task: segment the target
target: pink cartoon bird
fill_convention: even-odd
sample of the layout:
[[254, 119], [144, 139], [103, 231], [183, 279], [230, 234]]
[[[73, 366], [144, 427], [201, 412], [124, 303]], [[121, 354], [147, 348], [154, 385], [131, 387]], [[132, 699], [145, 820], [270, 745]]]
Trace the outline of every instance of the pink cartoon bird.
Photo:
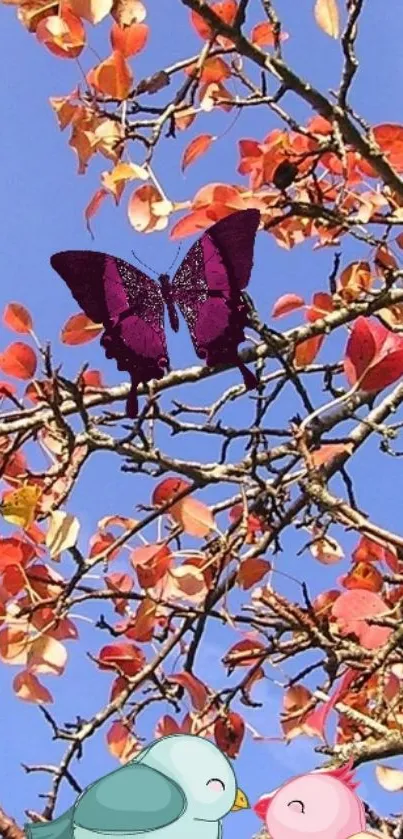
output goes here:
[[[329, 839], [345, 839], [366, 831], [366, 823], [364, 807], [354, 790], [358, 785], [354, 780], [354, 774], [349, 763], [343, 767], [330, 771], [319, 770], [295, 777], [271, 793], [262, 796], [253, 809], [264, 822], [271, 839], [303, 839], [325, 837]], [[372, 834], [364, 833], [368, 837]]]

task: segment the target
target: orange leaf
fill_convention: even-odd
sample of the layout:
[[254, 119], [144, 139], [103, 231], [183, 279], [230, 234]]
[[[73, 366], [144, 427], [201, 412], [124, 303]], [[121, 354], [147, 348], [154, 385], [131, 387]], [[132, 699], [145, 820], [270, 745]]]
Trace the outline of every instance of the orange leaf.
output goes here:
[[56, 115], [60, 129], [64, 130], [72, 121], [79, 109], [78, 104], [73, 104], [71, 95], [67, 97], [50, 97], [49, 101]]
[[210, 134], [202, 134], [192, 140], [186, 148], [183, 155], [181, 165], [182, 173], [192, 163], [198, 159], [202, 155], [207, 152], [216, 137]]
[[111, 11], [113, 3], [113, 0], [69, 0], [69, 4], [72, 10], [78, 17], [83, 18], [93, 24], [97, 24], [107, 16]]
[[175, 240], [194, 235], [207, 228], [210, 226], [211, 222], [205, 210], [201, 209], [190, 213], [175, 223], [170, 232], [170, 239]]
[[[85, 219], [87, 228], [92, 238], [94, 238], [92, 230], [90, 224], [90, 220], [97, 212], [104, 200], [108, 196], [108, 192], [102, 188], [98, 190], [93, 196], [85, 209], [84, 214]], [[93, 336], [89, 338], [86, 335], [84, 343], [85, 342], [92, 339]], [[73, 343], [83, 343], [83, 341], [76, 341]], [[69, 342], [63, 341], [65, 343]]]
[[168, 218], [173, 208], [171, 202], [164, 200], [157, 188], [153, 185], [146, 184], [136, 189], [132, 194], [129, 200], [128, 209], [128, 216], [131, 224], [137, 232], [143, 232], [147, 233], [164, 230], [168, 224]]
[[3, 314], [3, 323], [9, 328], [15, 332], [29, 334], [33, 328], [33, 323], [31, 314], [24, 306], [18, 303], [9, 303], [6, 307]]
[[[200, 83], [207, 84], [213, 82], [219, 82], [231, 77], [231, 69], [221, 57], [210, 57], [203, 64], [200, 76]], [[196, 63], [185, 67], [185, 73], [190, 76], [194, 75], [196, 71]], [[198, 75], [201, 71], [197, 71]]]
[[216, 529], [213, 515], [209, 507], [199, 500], [188, 496], [176, 503], [169, 509], [169, 513], [175, 522], [181, 525], [186, 533], [193, 536], [201, 538], [207, 537], [210, 532]]
[[122, 101], [128, 98], [131, 89], [133, 85], [133, 77], [129, 66], [126, 61], [124, 56], [120, 51], [114, 50], [109, 58], [105, 60], [98, 65], [87, 74], [88, 83], [94, 87], [100, 93]]
[[60, 15], [54, 15], [48, 16], [40, 21], [36, 29], [36, 35], [39, 42], [44, 44], [52, 53], [59, 57], [73, 59], [78, 57], [84, 48], [86, 40], [84, 27], [79, 17], [78, 17], [70, 11], [69, 7], [65, 5], [61, 10]]
[[336, 39], [339, 37], [340, 29], [339, 14], [337, 0], [316, 0], [314, 11], [315, 20], [322, 30], [331, 37]]
[[[251, 42], [259, 46], [269, 46], [274, 47], [276, 43], [274, 35], [274, 28], [272, 23], [265, 21], [254, 26], [251, 35]], [[280, 42], [287, 40], [289, 37], [288, 33], [282, 32], [280, 36]]]
[[[36, 32], [37, 27], [40, 21], [46, 18], [50, 15], [57, 15], [59, 10], [59, 2], [54, 2], [54, 0], [25, 0], [19, 7], [17, 11], [17, 16], [19, 20], [28, 31], [32, 33]], [[18, 0], [15, 0], [15, 5], [18, 5]]]
[[365, 562], [359, 562], [354, 564], [349, 573], [341, 578], [339, 582], [343, 585], [343, 587], [350, 590], [359, 589], [376, 593], [381, 591], [383, 584], [383, 579], [382, 575], [371, 563]]
[[125, 635], [132, 640], [142, 643], [149, 642], [153, 638], [154, 630], [156, 623], [156, 614], [157, 606], [155, 602], [146, 596], [141, 602], [133, 618], [131, 618], [125, 631]]
[[103, 332], [103, 325], [95, 324], [83, 313], [79, 313], [70, 317], [63, 327], [61, 333], [60, 338], [63, 344], [72, 346], [87, 343], [93, 340]]
[[27, 380], [31, 378], [35, 375], [37, 364], [37, 358], [35, 353], [30, 346], [22, 342], [16, 342], [9, 345], [4, 352], [0, 354], [0, 370], [5, 374], [23, 380]]
[[259, 658], [263, 659], [262, 653], [264, 652], [265, 648], [262, 642], [251, 638], [246, 638], [236, 643], [223, 657], [223, 664], [231, 670], [236, 667], [249, 667], [254, 665]]
[[13, 681], [13, 688], [17, 696], [22, 700], [32, 702], [39, 704], [46, 703], [52, 703], [53, 699], [49, 691], [39, 681], [36, 676], [31, 673], [26, 671], [23, 671], [16, 675]]
[[251, 588], [256, 583], [260, 582], [271, 567], [270, 562], [262, 558], [252, 557], [242, 561], [237, 574], [237, 583], [242, 589], [247, 590]]
[[167, 681], [177, 684], [188, 691], [193, 707], [198, 711], [203, 710], [208, 698], [209, 693], [206, 685], [193, 674], [186, 672], [175, 674], [167, 677]]
[[288, 314], [293, 311], [301, 308], [305, 305], [305, 301], [301, 296], [291, 293], [282, 296], [277, 300], [273, 307], [271, 315], [274, 319]]
[[386, 157], [391, 165], [400, 173], [403, 172], [403, 126], [395, 124], [381, 124], [373, 128], [373, 135], [382, 152]]
[[[222, 0], [211, 5], [211, 8], [219, 18], [229, 25], [233, 24], [237, 12], [238, 6], [236, 0]], [[195, 12], [191, 10], [191, 22], [198, 35], [205, 40], [210, 39], [213, 35], [213, 30], [203, 17]], [[217, 42], [224, 47], [232, 45], [232, 41], [224, 36], [217, 36]]]
[[294, 366], [298, 368], [303, 368], [311, 364], [318, 354], [325, 336], [319, 335], [307, 339], [298, 344], [295, 350], [294, 361]]
[[118, 720], [113, 723], [106, 735], [107, 744], [110, 753], [122, 763], [132, 760], [139, 751], [141, 747], [138, 741], [133, 735], [128, 725]]
[[330, 444], [323, 444], [318, 450], [311, 452], [311, 458], [313, 466], [317, 468], [327, 463], [335, 457], [343, 453], [351, 453], [353, 447], [353, 443], [340, 443]]
[[344, 301], [348, 303], [353, 301], [359, 297], [361, 293], [366, 292], [371, 288], [373, 279], [371, 273], [370, 266], [368, 262], [359, 261], [361, 262], [353, 262], [344, 269], [340, 277], [340, 295]]
[[130, 26], [126, 27], [121, 27], [116, 23], [114, 23], [111, 30], [110, 37], [113, 51], [118, 51], [126, 58], [136, 55], [146, 46], [149, 34], [149, 28], [146, 24], [140, 23], [134, 23]]

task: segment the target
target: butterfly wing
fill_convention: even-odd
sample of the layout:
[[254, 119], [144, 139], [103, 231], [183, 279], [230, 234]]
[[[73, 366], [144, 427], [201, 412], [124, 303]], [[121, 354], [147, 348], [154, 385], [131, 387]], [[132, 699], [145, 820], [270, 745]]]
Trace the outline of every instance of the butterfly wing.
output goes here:
[[247, 323], [247, 311], [241, 295], [242, 290], [248, 285], [253, 264], [254, 243], [260, 219], [259, 210], [249, 209], [228, 216], [209, 228], [191, 248], [176, 273], [172, 283], [172, 294], [187, 322], [197, 355], [210, 366], [217, 364], [235, 364], [240, 368], [247, 389], [255, 387], [257, 383], [255, 376], [245, 367], [238, 355], [239, 344], [245, 340], [244, 329]]
[[115, 359], [119, 370], [128, 371], [131, 377], [132, 386], [127, 405], [128, 416], [137, 415], [137, 385], [153, 378], [161, 378], [169, 365], [164, 328], [164, 305], [159, 287], [152, 279], [130, 264], [118, 258], [104, 253], [87, 251], [66, 251], [54, 254], [50, 261], [52, 266], [67, 284], [76, 301], [90, 319], [97, 323], [103, 323], [105, 331], [100, 340], [107, 357]]

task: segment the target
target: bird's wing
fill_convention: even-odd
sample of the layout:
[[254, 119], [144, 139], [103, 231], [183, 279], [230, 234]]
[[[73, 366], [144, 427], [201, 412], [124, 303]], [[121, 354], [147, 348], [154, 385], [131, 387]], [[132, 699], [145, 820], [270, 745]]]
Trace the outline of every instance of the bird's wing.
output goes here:
[[186, 798], [180, 787], [171, 779], [141, 762], [134, 761], [92, 784], [77, 801], [74, 813], [74, 825], [102, 833], [130, 833], [160, 829], [176, 821], [186, 809]]
[[63, 814], [53, 821], [47, 822], [27, 823], [23, 826], [28, 839], [73, 839], [73, 827], [72, 820], [74, 807], [72, 807]]

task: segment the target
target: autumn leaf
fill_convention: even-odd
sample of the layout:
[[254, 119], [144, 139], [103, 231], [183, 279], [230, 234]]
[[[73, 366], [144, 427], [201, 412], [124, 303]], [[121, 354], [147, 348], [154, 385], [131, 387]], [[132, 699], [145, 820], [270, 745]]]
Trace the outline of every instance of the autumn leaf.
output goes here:
[[[276, 45], [275, 30], [273, 24], [268, 21], [264, 21], [257, 24], [253, 27], [251, 34], [251, 41], [259, 47], [266, 46], [274, 47]], [[289, 35], [285, 32], [281, 32], [279, 36], [279, 41], [282, 42], [288, 39]]]
[[46, 536], [46, 544], [50, 552], [50, 556], [54, 559], [60, 555], [63, 551], [72, 547], [76, 544], [79, 532], [80, 526], [78, 519], [74, 516], [59, 510], [55, 510], [50, 513], [50, 524]]
[[392, 633], [392, 628], [377, 625], [370, 625], [366, 619], [388, 614], [388, 606], [378, 594], [361, 589], [343, 592], [332, 606], [332, 614], [338, 625], [339, 630], [342, 635], [355, 634], [361, 645], [366, 649], [372, 650], [384, 645]]
[[171, 551], [167, 545], [156, 543], [136, 548], [130, 552], [130, 561], [137, 574], [139, 585], [145, 589], [154, 587], [160, 579], [164, 577], [171, 565], [173, 560], [173, 556]]
[[60, 335], [60, 339], [63, 344], [71, 346], [84, 344], [90, 342], [100, 335], [104, 328], [102, 324], [96, 324], [92, 321], [83, 313], [79, 313], [70, 317], [62, 328]]
[[320, 28], [328, 35], [333, 38], [338, 39], [340, 32], [339, 11], [338, 9], [337, 0], [316, 0], [314, 10], [315, 19]]
[[113, 0], [69, 0], [69, 4], [74, 14], [81, 18], [83, 18], [93, 24], [97, 24], [107, 16], [111, 11], [113, 3]]
[[12, 0], [13, 5], [19, 5], [17, 12], [18, 19], [27, 30], [29, 33], [35, 33], [39, 22], [51, 15], [57, 15], [59, 10], [59, 3], [52, 0], [29, 0], [20, 4], [20, 0]]
[[48, 16], [41, 20], [36, 27], [36, 36], [39, 42], [44, 44], [52, 53], [59, 57], [73, 59], [77, 58], [82, 51], [85, 45], [86, 39], [84, 27], [81, 20], [71, 11], [67, 5], [63, 5], [61, 9], [60, 14]]
[[118, 25], [122, 27], [129, 26], [136, 22], [139, 23], [145, 19], [146, 15], [146, 9], [141, 0], [114, 0], [112, 11], [112, 15]]
[[164, 230], [168, 224], [169, 216], [173, 209], [173, 206], [170, 201], [165, 200], [161, 194], [155, 186], [147, 184], [137, 188], [132, 194], [129, 200], [128, 207], [128, 217], [131, 224], [137, 232], [151, 233], [151, 232]]
[[98, 656], [98, 662], [100, 669], [120, 671], [127, 677], [133, 677], [143, 669], [146, 661], [144, 654], [136, 645], [127, 643], [105, 645], [101, 650]]
[[124, 764], [133, 759], [137, 753], [141, 750], [141, 746], [138, 740], [134, 737], [128, 724], [118, 720], [112, 724], [106, 735], [108, 749], [111, 755], [119, 760], [120, 763]]
[[37, 358], [35, 353], [30, 346], [22, 342], [16, 342], [9, 345], [3, 353], [0, 353], [0, 370], [6, 375], [23, 380], [28, 380], [34, 376], [37, 368]]
[[39, 704], [46, 704], [54, 702], [52, 696], [48, 690], [39, 681], [35, 675], [27, 671], [23, 671], [16, 675], [13, 681], [13, 689], [18, 698], [22, 699], [22, 700]]
[[369, 321], [361, 315], [354, 322], [347, 345], [344, 362], [344, 370], [350, 386], [356, 386], [367, 392], [377, 392], [391, 384], [403, 375], [403, 338], [391, 332], [379, 322]]
[[222, 752], [232, 759], [237, 757], [244, 737], [245, 729], [245, 724], [243, 719], [237, 712], [231, 711], [223, 718], [218, 718], [214, 727], [214, 738], [217, 745]]
[[111, 29], [110, 37], [112, 49], [121, 53], [126, 58], [132, 57], [142, 51], [146, 45], [149, 35], [149, 28], [146, 24], [140, 23], [133, 23], [129, 26], [121, 27], [115, 22]]
[[181, 525], [184, 531], [190, 535], [200, 538], [207, 537], [211, 531], [217, 530], [213, 515], [209, 507], [205, 504], [197, 499], [188, 496], [172, 505], [169, 510], [169, 514], [177, 524]]
[[170, 584], [169, 591], [170, 597], [184, 599], [190, 603], [199, 604], [205, 601], [208, 591], [205, 576], [201, 570], [190, 563], [185, 562], [181, 566], [171, 569], [169, 573], [169, 578]]
[[191, 482], [175, 477], [177, 478], [167, 478], [157, 484], [153, 492], [151, 502], [153, 506], [160, 506], [174, 500], [178, 494], [191, 486]]
[[373, 280], [369, 263], [361, 261], [362, 262], [353, 262], [344, 269], [339, 280], [339, 294], [347, 304], [357, 299], [363, 292], [367, 292], [371, 287]]
[[197, 160], [197, 159], [208, 151], [216, 137], [210, 134], [202, 134], [192, 140], [186, 148], [183, 154], [181, 167], [183, 173], [189, 165]]
[[0, 504], [0, 512], [4, 519], [8, 522], [24, 528], [32, 524], [35, 519], [35, 514], [38, 501], [41, 495], [41, 489], [35, 485], [26, 485], [12, 492], [8, 492]]
[[27, 669], [33, 673], [40, 673], [60, 676], [63, 674], [67, 661], [67, 651], [64, 645], [55, 638], [49, 635], [43, 634], [31, 643], [28, 653], [27, 660]]
[[300, 309], [305, 306], [305, 300], [299, 295], [290, 293], [282, 296], [277, 300], [273, 307], [271, 314], [272, 318], [278, 318], [286, 315], [293, 311]]
[[238, 570], [236, 580], [238, 584], [242, 589], [247, 590], [257, 583], [261, 581], [265, 575], [271, 568], [270, 562], [262, 558], [256, 557], [251, 557], [242, 561]]
[[358, 589], [373, 592], [380, 592], [383, 587], [383, 578], [381, 573], [369, 562], [356, 562], [348, 573], [341, 578], [339, 582], [345, 589], [352, 590]]
[[177, 684], [188, 691], [193, 707], [198, 711], [202, 711], [207, 701], [209, 693], [208, 689], [204, 683], [193, 674], [186, 672], [175, 674], [167, 677], [167, 681]]
[[3, 322], [7, 327], [15, 332], [23, 334], [29, 334], [33, 328], [33, 323], [31, 314], [24, 306], [18, 303], [9, 303], [5, 308], [3, 315]]
[[388, 791], [393, 792], [403, 790], [403, 771], [394, 767], [389, 766], [382, 764], [380, 764], [375, 767], [375, 773], [378, 781], [381, 786]]
[[91, 85], [100, 93], [121, 101], [127, 99], [132, 88], [133, 84], [133, 76], [124, 56], [120, 51], [114, 50], [109, 58], [105, 60], [98, 65], [87, 74], [87, 81]]

